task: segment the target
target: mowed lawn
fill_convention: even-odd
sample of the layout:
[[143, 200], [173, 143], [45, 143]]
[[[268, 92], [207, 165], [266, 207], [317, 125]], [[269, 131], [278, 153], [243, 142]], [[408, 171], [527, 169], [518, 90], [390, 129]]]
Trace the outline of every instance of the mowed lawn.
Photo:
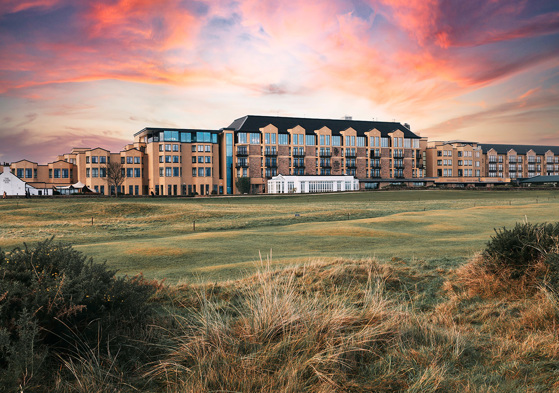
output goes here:
[[386, 191], [318, 195], [262, 196], [197, 198], [94, 198], [12, 199], [0, 201], [0, 248], [6, 249], [43, 240], [52, 236], [57, 240], [70, 243], [99, 262], [106, 260], [108, 265], [130, 275], [143, 272], [145, 276], [176, 282], [182, 280], [219, 280], [239, 277], [251, 272], [271, 255], [272, 264], [285, 265], [319, 259], [376, 257], [382, 259], [401, 258], [416, 264], [451, 266], [466, 260], [483, 247], [496, 228], [513, 226], [517, 222], [544, 222], [559, 221], [559, 190], [523, 190], [492, 191], [452, 190]]

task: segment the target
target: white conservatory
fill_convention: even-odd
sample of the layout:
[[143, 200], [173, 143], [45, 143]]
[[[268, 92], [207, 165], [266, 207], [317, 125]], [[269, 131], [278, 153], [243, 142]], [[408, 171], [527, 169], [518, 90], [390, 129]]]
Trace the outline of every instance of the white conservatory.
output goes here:
[[284, 176], [280, 174], [268, 181], [267, 190], [268, 194], [293, 193], [313, 193], [328, 192], [355, 191], [359, 191], [359, 181], [352, 176]]

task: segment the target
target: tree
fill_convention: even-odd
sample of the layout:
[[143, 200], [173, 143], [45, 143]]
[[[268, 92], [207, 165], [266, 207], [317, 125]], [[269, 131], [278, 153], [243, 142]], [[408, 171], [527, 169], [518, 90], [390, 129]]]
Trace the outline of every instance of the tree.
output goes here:
[[126, 177], [125, 171], [123, 166], [120, 162], [116, 161], [116, 162], [112, 161], [106, 165], [106, 171], [107, 181], [110, 186], [114, 186], [115, 191], [115, 195], [118, 196], [118, 191], [121, 185], [123, 184]]
[[235, 185], [236, 185], [237, 190], [242, 194], [246, 194], [250, 193], [251, 187], [250, 177], [239, 177], [236, 181]]

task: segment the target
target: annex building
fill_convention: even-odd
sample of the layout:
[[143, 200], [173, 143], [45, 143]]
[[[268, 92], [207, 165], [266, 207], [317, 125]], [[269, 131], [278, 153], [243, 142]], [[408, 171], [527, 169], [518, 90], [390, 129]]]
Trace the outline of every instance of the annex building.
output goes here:
[[[466, 187], [495, 185], [538, 175], [559, 176], [559, 146], [491, 145], [462, 141], [432, 142], [412, 132], [409, 125], [396, 122], [362, 121], [350, 119], [321, 119], [248, 115], [235, 120], [227, 127], [214, 130], [163, 128], [146, 127], [134, 134], [134, 140], [119, 152], [111, 152], [101, 147], [77, 147], [57, 157], [53, 162], [43, 165], [27, 160], [10, 163], [10, 171], [27, 185], [38, 189], [73, 190], [76, 184], [83, 185], [83, 189], [106, 195], [117, 192], [129, 195], [218, 195], [238, 193], [235, 181], [243, 176], [249, 178], [252, 193], [283, 192], [322, 192], [380, 188], [391, 185], [415, 187], [439, 185]], [[119, 162], [126, 179], [118, 191], [110, 187], [107, 180], [107, 165], [111, 162]], [[290, 183], [299, 184], [290, 191]]]

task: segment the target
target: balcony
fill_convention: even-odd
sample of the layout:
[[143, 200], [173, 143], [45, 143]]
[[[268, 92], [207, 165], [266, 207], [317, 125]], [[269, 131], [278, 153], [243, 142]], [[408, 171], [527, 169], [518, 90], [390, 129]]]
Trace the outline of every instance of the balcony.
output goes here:
[[267, 156], [277, 156], [277, 151], [274, 149], [266, 149], [264, 155]]
[[236, 165], [236, 168], [248, 168], [248, 162], [244, 161], [238, 161]]
[[393, 157], [393, 158], [398, 159], [403, 159], [404, 157], [404, 153], [398, 153], [394, 152]]
[[397, 169], [404, 169], [405, 167], [404, 163], [394, 163], [394, 168]]
[[379, 162], [371, 162], [370, 168], [371, 167], [373, 169], [381, 169], [381, 163]]
[[304, 150], [298, 150], [300, 149], [295, 150], [295, 148], [292, 153], [292, 156], [297, 157], [304, 157], [305, 155], [305, 154]]
[[356, 152], [352, 152], [346, 151], [344, 156], [347, 158], [356, 158], [357, 156]]
[[331, 151], [320, 151], [319, 154], [320, 157], [331, 157], [332, 155]]
[[295, 163], [294, 161], [293, 167], [298, 168], [304, 168], [305, 166], [304, 162], [296, 161]]
[[248, 156], [248, 149], [246, 148], [238, 148], [236, 154], [238, 156]]
[[380, 159], [381, 157], [381, 155], [380, 150], [376, 151], [372, 150], [370, 152], [370, 158], [375, 159]]
[[332, 167], [330, 162], [326, 163], [322, 164], [322, 162], [320, 166], [322, 168], [330, 168]]

